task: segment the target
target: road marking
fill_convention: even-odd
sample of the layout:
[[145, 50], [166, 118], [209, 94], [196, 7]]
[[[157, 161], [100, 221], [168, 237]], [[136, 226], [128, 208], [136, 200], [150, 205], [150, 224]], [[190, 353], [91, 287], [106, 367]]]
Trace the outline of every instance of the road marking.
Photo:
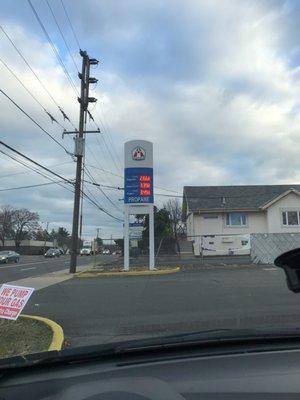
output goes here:
[[[14, 268], [23, 266], [27, 266], [31, 265], [40, 264], [49, 263], [49, 260], [45, 260], [47, 261], [30, 262], [21, 264], [14, 264], [16, 265], [9, 264], [11, 265], [0, 266], [0, 269]], [[64, 260], [51, 260], [51, 261], [57, 263], [57, 262], [61, 262]]]
[[263, 270], [268, 271], [273, 271], [278, 270], [278, 268], [272, 267], [266, 267], [268, 268], [263, 268]]
[[36, 269], [36, 267], [31, 267], [29, 268], [22, 268], [21, 271], [25, 271], [29, 270]]

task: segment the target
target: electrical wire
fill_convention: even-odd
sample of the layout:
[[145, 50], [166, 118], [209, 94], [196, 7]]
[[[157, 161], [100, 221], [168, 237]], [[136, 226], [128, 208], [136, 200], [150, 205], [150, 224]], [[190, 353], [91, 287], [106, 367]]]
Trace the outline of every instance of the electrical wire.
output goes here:
[[[99, 119], [102, 124], [103, 127], [107, 137], [110, 142], [115, 155], [116, 155], [117, 160], [121, 170], [122, 170], [122, 166], [123, 164], [116, 149], [115, 145], [113, 141], [111, 132], [104, 113], [100, 103], [96, 103], [95, 107], [99, 106], [98, 107], [98, 110], [96, 107], [95, 112], [96, 112]], [[103, 121], [100, 115], [100, 113], [101, 113], [103, 117]], [[98, 111], [99, 108], [99, 113]]]
[[72, 155], [72, 153], [65, 148], [59, 141], [46, 130], [32, 117], [20, 106], [9, 96], [8, 96], [6, 92], [1, 89], [0, 90], [0, 91], [10, 102], [14, 104], [15, 108], [16, 107], [26, 116], [37, 126], [49, 137], [58, 145], [69, 155]]
[[[54, 181], [51, 177], [40, 171], [27, 164], [23, 161], [7, 153], [2, 150], [0, 150], [0, 154], [1, 153], [5, 155], [9, 158], [28, 169], [35, 172], [39, 175], [43, 177], [52, 182], [54, 182]], [[71, 188], [65, 186], [61, 183], [56, 183], [63, 188], [68, 190], [74, 193], [74, 191], [70, 189]]]
[[[124, 222], [123, 220], [117, 217], [116, 217], [112, 214], [99, 205], [95, 200], [92, 200], [90, 196], [88, 196], [84, 191], [83, 193], [84, 197], [88, 199], [90, 203], [94, 205], [96, 207], [101, 211], [103, 212], [112, 218], [120, 222]], [[92, 195], [91, 192], [90, 194]]]
[[[105, 181], [109, 182], [109, 178], [111, 178], [108, 176], [109, 172], [103, 168], [102, 164], [100, 163], [99, 159], [95, 154], [88, 144], [86, 142], [86, 148], [90, 154], [94, 159], [99, 167], [100, 168], [96, 168], [104, 173], [104, 177]], [[89, 166], [90, 165], [85, 163], [85, 165]]]
[[36, 165], [40, 168], [57, 177], [68, 183], [73, 185], [73, 182], [70, 180], [66, 178], [65, 178], [46, 167], [34, 160], [17, 150], [3, 142], [4, 141], [0, 141], [0, 145], [1, 145], [25, 159]]
[[2, 26], [0, 24], [0, 29], [1, 29], [3, 33], [11, 44], [27, 66], [35, 77], [43, 89], [47, 94], [49, 97], [59, 110], [60, 112], [63, 116], [63, 118], [68, 120], [74, 128], [75, 129], [76, 129], [74, 125], [70, 120], [62, 108], [57, 102], [51, 93], [44, 84], [31, 66], [30, 64], [23, 54], [19, 49], [11, 38]]
[[111, 171], [101, 168], [95, 166], [90, 164], [86, 164], [88, 167], [93, 168], [95, 169], [111, 175], [122, 179], [123, 181], [124, 177]]
[[0, 61], [6, 68], [15, 78], [27, 92], [35, 101], [42, 109], [51, 119], [52, 122], [56, 122], [63, 130], [66, 130], [66, 128], [50, 114], [47, 110], [43, 105], [36, 97], [27, 87], [12, 69], [8, 66], [6, 62], [4, 62], [0, 57]]
[[62, 69], [68, 80], [76, 95], [77, 97], [79, 94], [78, 90], [76, 87], [63, 61], [60, 56], [58, 51], [48, 33], [36, 10], [31, 1], [32, 0], [27, 0], [27, 1], [35, 16], [41, 28], [44, 33], [46, 38], [52, 49], [62, 68]]
[[108, 189], [120, 190], [124, 190], [125, 189], [120, 187], [114, 186], [112, 186], [100, 184], [99, 183], [86, 180], [83, 181], [85, 182], [92, 185], [105, 188]]
[[[109, 203], [113, 205], [116, 210], [122, 213], [122, 211], [112, 200], [104, 191], [100, 186], [96, 185], [95, 185], [100, 191], [109, 202]], [[94, 183], [96, 182], [94, 178], [87, 167], [85, 167], [85, 171], [86, 173]]]
[[16, 190], [25, 189], [31, 188], [40, 187], [46, 186], [59, 183], [63, 181], [54, 181], [52, 182], [43, 183], [39, 184], [31, 185], [15, 187], [10, 188], [0, 189], [0, 192]]
[[[22, 157], [46, 171], [55, 176], [60, 178], [64, 182], [71, 184], [74, 188], [74, 183], [68, 179], [63, 177], [32, 159], [1, 141], [0, 140], [0, 144]], [[124, 222], [120, 218], [116, 217], [102, 207], [94, 200], [83, 191], [82, 191], [85, 198], [98, 209], [112, 218], [120, 222]], [[7, 153], [0, 149], [0, 152], [10, 158], [24, 166], [29, 169], [33, 170], [40, 175], [50, 180], [54, 183], [54, 181], [48, 176], [40, 171], [36, 170], [22, 161], [11, 155]], [[59, 185], [65, 189], [73, 193], [75, 191], [65, 186], [61, 183], [57, 182], [55, 183]]]
[[[89, 164], [87, 164], [88, 167], [93, 168], [97, 170], [99, 170], [112, 175], [121, 179], [124, 180], [124, 176], [111, 172], [113, 171], [106, 170], [102, 168], [99, 168], [93, 165]], [[154, 188], [166, 191], [176, 193], [176, 194], [179, 192], [169, 189], [158, 186], [155, 185]], [[178, 194], [178, 197], [182, 197], [183, 196]], [[172, 195], [171, 197], [173, 197]]]
[[68, 21], [72, 31], [73, 35], [78, 46], [78, 50], [79, 49], [81, 48], [79, 42], [79, 41], [74, 28], [70, 19], [68, 13], [64, 4], [63, 0], [61, 0], [61, 3], [63, 8]]
[[[121, 170], [123, 169], [119, 166], [118, 166], [114, 156], [113, 157], [113, 153], [110, 150], [106, 142], [104, 135], [101, 133], [99, 133], [102, 139], [106, 149], [112, 160], [117, 172], [121, 169]], [[98, 134], [96, 132], [96, 139], [100, 147], [100, 142], [98, 138]]]
[[77, 72], [79, 72], [79, 68], [74, 58], [68, 45], [62, 30], [60, 26], [52, 8], [48, 0], [45, 0], [52, 15], [56, 25], [59, 31], [64, 42], [68, 52], [72, 60], [74, 65]]
[[[13, 173], [5, 175], [0, 176], [0, 179], [4, 179], [9, 177], [23, 174], [28, 173], [26, 172], [15, 172], [17, 173]], [[62, 163], [54, 164], [50, 166], [48, 166], [48, 168], [53, 167], [59, 166], [72, 163], [73, 162], [64, 162]]]

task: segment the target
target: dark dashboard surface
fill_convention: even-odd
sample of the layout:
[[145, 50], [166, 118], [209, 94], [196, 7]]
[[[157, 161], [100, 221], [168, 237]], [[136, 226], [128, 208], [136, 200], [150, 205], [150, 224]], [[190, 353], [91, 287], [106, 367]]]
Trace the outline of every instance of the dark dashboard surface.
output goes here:
[[68, 365], [48, 366], [4, 373], [0, 381], [0, 400], [21, 399], [111, 400], [120, 399], [129, 400], [163, 399], [161, 400], [178, 399], [192, 400], [197, 399], [284, 399], [299, 398], [300, 388], [300, 349], [290, 350], [249, 352], [244, 350], [233, 354], [199, 355], [191, 354], [182, 355], [178, 358], [173, 355], [155, 358], [148, 356], [143, 358], [134, 356], [118, 359], [119, 358], [69, 363]]

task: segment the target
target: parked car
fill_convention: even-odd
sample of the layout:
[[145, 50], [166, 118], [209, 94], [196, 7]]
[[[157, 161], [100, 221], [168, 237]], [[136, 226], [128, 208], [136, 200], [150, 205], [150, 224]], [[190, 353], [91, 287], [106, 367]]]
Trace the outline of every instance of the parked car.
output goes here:
[[0, 262], [3, 263], [15, 262], [15, 263], [19, 262], [20, 255], [14, 251], [0, 251]]
[[49, 249], [45, 254], [44, 256], [47, 258], [51, 258], [60, 257], [61, 253], [60, 253], [59, 249], [56, 249], [52, 248], [54, 249]]
[[83, 256], [81, 255], [86, 255], [88, 256], [92, 254], [92, 249], [90, 248], [82, 248], [80, 251], [80, 255]]

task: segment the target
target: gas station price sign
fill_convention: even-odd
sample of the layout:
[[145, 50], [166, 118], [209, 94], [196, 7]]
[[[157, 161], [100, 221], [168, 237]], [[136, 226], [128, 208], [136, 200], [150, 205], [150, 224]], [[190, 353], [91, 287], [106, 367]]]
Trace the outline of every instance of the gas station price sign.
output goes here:
[[128, 204], [133, 203], [151, 204], [154, 202], [153, 189], [153, 168], [125, 168], [125, 181], [124, 202]]

